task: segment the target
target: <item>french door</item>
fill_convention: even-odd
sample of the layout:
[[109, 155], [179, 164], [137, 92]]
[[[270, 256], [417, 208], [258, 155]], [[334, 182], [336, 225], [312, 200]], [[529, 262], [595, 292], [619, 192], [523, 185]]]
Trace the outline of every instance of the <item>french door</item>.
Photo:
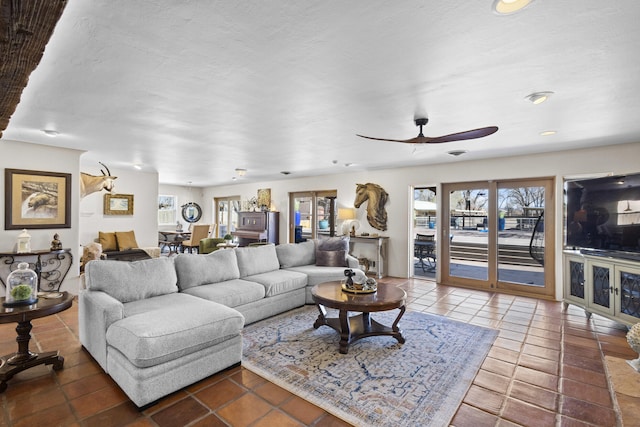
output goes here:
[[309, 239], [314, 239], [324, 236], [334, 236], [336, 229], [336, 204], [337, 190], [329, 190], [327, 191], [318, 191], [294, 192], [289, 194], [290, 202], [290, 226], [289, 241], [295, 243]]
[[238, 223], [238, 213], [240, 210], [240, 196], [235, 196], [231, 197], [214, 198], [214, 211], [216, 215], [214, 219], [217, 225], [216, 230], [216, 235], [211, 237], [219, 237], [221, 238], [235, 230]]
[[553, 179], [474, 182], [443, 184], [442, 213], [449, 216], [442, 224], [441, 267], [441, 282], [449, 284], [485, 289], [501, 289], [516, 293], [553, 296], [555, 291], [554, 282], [553, 245], [544, 243], [553, 241], [554, 224], [553, 199]]

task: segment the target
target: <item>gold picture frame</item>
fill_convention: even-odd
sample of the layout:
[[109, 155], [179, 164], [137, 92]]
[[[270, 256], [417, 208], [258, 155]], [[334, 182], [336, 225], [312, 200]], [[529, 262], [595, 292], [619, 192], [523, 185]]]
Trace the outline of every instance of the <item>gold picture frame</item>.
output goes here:
[[104, 194], [104, 206], [103, 213], [106, 215], [133, 215], [134, 209], [134, 199], [133, 195], [129, 194], [108, 194]]
[[71, 228], [71, 174], [65, 173], [12, 169], [5, 169], [5, 230], [22, 229], [44, 229]]
[[257, 194], [257, 207], [264, 211], [268, 211], [270, 210], [271, 202], [271, 189], [258, 189]]

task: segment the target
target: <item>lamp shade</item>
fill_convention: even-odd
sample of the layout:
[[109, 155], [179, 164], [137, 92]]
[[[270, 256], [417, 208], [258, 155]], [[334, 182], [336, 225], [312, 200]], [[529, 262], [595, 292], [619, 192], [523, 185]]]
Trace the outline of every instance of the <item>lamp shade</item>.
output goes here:
[[349, 208], [339, 208], [338, 211], [338, 219], [341, 220], [346, 220], [355, 219], [355, 209]]

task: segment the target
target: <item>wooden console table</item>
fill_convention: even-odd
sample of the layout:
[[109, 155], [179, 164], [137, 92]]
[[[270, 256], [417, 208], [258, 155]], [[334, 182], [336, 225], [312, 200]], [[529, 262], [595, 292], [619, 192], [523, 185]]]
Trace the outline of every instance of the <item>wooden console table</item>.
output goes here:
[[385, 236], [356, 236], [354, 237], [350, 237], [349, 244], [349, 254], [358, 258], [358, 256], [353, 253], [356, 249], [356, 253], [360, 252], [357, 247], [362, 244], [375, 245], [375, 263], [373, 271], [374, 271], [377, 278], [383, 278], [388, 274], [387, 265], [387, 249], [389, 237]]
[[64, 279], [68, 273], [73, 262], [73, 258], [70, 249], [55, 250], [57, 251], [45, 250], [40, 250], [27, 253], [0, 253], [0, 281], [6, 290], [6, 280], [9, 274], [16, 269], [20, 262], [27, 262], [30, 268], [34, 270], [38, 276], [38, 290], [46, 292], [58, 292]]

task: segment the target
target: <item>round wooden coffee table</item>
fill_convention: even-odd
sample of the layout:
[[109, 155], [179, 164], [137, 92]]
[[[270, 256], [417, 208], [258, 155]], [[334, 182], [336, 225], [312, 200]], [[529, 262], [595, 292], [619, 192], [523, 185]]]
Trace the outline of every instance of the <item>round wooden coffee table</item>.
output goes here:
[[[350, 344], [362, 338], [373, 336], [386, 335], [394, 337], [401, 344], [405, 342], [402, 332], [398, 327], [398, 323], [405, 312], [406, 293], [403, 289], [389, 285], [378, 285], [378, 290], [374, 293], [362, 294], [356, 294], [343, 291], [340, 280], [318, 284], [312, 288], [311, 293], [320, 313], [313, 326], [317, 329], [323, 325], [329, 326], [340, 334], [340, 353], [346, 354]], [[380, 324], [370, 317], [371, 312], [389, 311], [387, 310], [400, 309], [399, 313], [391, 327]], [[326, 307], [339, 310], [339, 318], [327, 317]], [[348, 311], [361, 313], [349, 318]]]
[[4, 297], [0, 298], [0, 323], [8, 323], [17, 322], [16, 330], [17, 334], [18, 352], [0, 357], [0, 394], [6, 390], [8, 381], [16, 374], [26, 369], [42, 364], [48, 365], [52, 364], [55, 371], [63, 368], [64, 359], [57, 350], [43, 353], [34, 353], [29, 350], [30, 332], [32, 328], [31, 320], [51, 315], [67, 309], [72, 305], [73, 296], [67, 292], [62, 292], [59, 298], [48, 298], [40, 297], [36, 303], [29, 305], [5, 307], [1, 304], [5, 301]]

